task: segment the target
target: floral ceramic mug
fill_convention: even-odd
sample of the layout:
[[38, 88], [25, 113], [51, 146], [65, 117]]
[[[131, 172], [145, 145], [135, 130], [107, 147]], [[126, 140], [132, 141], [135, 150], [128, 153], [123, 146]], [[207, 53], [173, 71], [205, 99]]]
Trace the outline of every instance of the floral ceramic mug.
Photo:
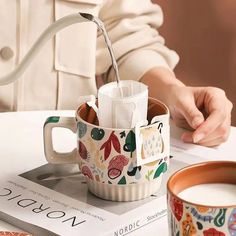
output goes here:
[[[169, 235], [174, 236], [236, 236], [236, 162], [226, 161], [212, 161], [193, 165], [182, 169], [171, 176], [167, 183], [168, 193], [167, 197], [168, 205]], [[189, 194], [180, 194], [185, 192]]]
[[[99, 126], [96, 114], [93, 109], [86, 104], [81, 105], [76, 112], [76, 117], [49, 117], [46, 121], [44, 127], [44, 139], [45, 155], [49, 163], [78, 163], [81, 171], [86, 178], [89, 190], [94, 194], [104, 199], [119, 201], [130, 201], [145, 198], [158, 191], [161, 185], [163, 172], [166, 172], [169, 161], [169, 115], [168, 108], [161, 102], [155, 99], [149, 98], [148, 111], [148, 125], [138, 126], [133, 129], [126, 129], [108, 128]], [[52, 139], [52, 129], [55, 127], [63, 127], [71, 129], [75, 133], [77, 133], [77, 148], [70, 153], [59, 153], [53, 150]]]

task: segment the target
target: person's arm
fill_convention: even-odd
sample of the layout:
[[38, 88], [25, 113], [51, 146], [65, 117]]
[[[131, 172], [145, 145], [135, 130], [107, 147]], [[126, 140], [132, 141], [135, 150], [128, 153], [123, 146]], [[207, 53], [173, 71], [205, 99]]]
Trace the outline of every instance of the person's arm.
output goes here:
[[[100, 10], [99, 17], [104, 23], [110, 37], [119, 68], [120, 76], [122, 80], [140, 80], [145, 73], [156, 66], [160, 66], [172, 70], [179, 60], [178, 55], [164, 45], [164, 39], [159, 34], [157, 30], [163, 23], [163, 15], [160, 7], [149, 0], [122, 0], [105, 0]], [[102, 35], [99, 31], [97, 43], [97, 65], [96, 73], [105, 77], [106, 81], [111, 81], [115, 79], [114, 72], [111, 68], [111, 62], [109, 54]]]
[[[164, 39], [159, 35], [157, 29], [162, 25], [163, 17], [160, 7], [154, 4], [149, 0], [139, 0], [138, 5], [136, 0], [106, 0], [100, 12], [100, 17], [105, 24], [112, 42], [116, 57], [118, 62], [121, 79], [140, 80], [149, 86], [149, 96], [154, 97], [161, 100], [168, 105], [171, 115], [176, 125], [189, 129], [190, 131], [183, 134], [182, 139], [186, 142], [192, 142], [207, 146], [214, 146], [223, 142], [227, 139], [230, 129], [232, 104], [226, 97], [224, 92], [218, 88], [206, 87], [187, 87], [175, 77], [173, 70], [178, 61], [178, 57], [175, 52], [167, 48], [164, 44]], [[111, 63], [109, 55], [103, 39], [100, 34], [98, 38], [97, 57], [97, 74], [102, 74], [106, 81], [110, 81], [115, 79], [114, 73], [111, 69]]]
[[182, 135], [183, 142], [197, 143], [206, 146], [216, 146], [227, 140], [230, 130], [232, 103], [227, 98], [224, 91], [218, 88], [212, 87], [190, 87], [186, 86], [173, 75], [175, 74], [164, 68], [156, 67], [146, 73], [140, 80], [149, 86], [149, 95], [159, 99], [166, 103], [169, 108], [173, 120], [177, 126], [185, 128], [189, 130]]

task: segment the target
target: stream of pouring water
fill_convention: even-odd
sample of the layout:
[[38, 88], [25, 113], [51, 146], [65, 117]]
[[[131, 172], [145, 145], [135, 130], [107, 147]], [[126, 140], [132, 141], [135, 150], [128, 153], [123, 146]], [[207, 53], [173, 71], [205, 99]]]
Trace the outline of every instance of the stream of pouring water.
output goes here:
[[113, 48], [110, 39], [103, 23], [101, 20], [95, 17], [94, 17], [92, 21], [97, 24], [98, 27], [101, 31], [105, 40], [106, 45], [108, 49], [109, 53], [111, 57], [112, 62], [112, 66], [115, 72], [116, 79], [118, 88], [119, 88], [120, 95], [121, 99], [123, 96], [123, 92], [122, 88], [120, 84], [120, 79], [118, 67], [115, 57]]

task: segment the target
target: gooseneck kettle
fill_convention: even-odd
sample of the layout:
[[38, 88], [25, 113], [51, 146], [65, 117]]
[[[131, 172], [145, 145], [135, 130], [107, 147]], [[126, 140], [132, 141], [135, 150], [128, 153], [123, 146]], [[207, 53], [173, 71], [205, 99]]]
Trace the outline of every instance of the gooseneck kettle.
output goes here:
[[[110, 40], [108, 40], [108, 36], [103, 24], [101, 20], [100, 20], [96, 17], [90, 14], [86, 13], [75, 13], [77, 14], [72, 14], [64, 17], [58, 20], [53, 23], [47, 28], [45, 30], [40, 36], [22, 60], [16, 67], [14, 70], [7, 74], [2, 77], [0, 75], [0, 85], [5, 85], [11, 83], [15, 81], [23, 74], [25, 70], [32, 61], [37, 54], [48, 40], [53, 37], [56, 33], [65, 28], [73, 24], [87, 22], [91, 22], [95, 23], [102, 32], [108, 47], [109, 51], [112, 61], [113, 66], [116, 72], [118, 71], [117, 66], [114, 55]], [[119, 84], [119, 77], [117, 74], [117, 81]]]

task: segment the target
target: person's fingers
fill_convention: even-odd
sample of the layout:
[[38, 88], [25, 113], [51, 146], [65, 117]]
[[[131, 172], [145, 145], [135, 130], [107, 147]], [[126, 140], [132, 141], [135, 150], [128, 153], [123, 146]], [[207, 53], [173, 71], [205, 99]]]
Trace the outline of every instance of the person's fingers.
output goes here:
[[207, 137], [204, 139], [200, 140], [198, 144], [205, 146], [215, 146], [220, 144], [224, 142], [228, 139], [230, 132], [230, 128], [231, 120], [229, 116], [216, 130]]
[[193, 141], [194, 143], [198, 143], [202, 140], [207, 137], [216, 130], [220, 123], [222, 123], [225, 117], [223, 116], [225, 115], [218, 113], [220, 112], [214, 111], [214, 112], [210, 114], [210, 115], [202, 125], [201, 124], [199, 128], [195, 129], [197, 130], [193, 133]]
[[[230, 128], [231, 120], [229, 116], [222, 124], [217, 127], [218, 128], [206, 137], [199, 141], [198, 144], [205, 146], [215, 146], [220, 144], [226, 141], [228, 138], [230, 132]], [[194, 132], [184, 132], [181, 138], [184, 142], [188, 143], [192, 143], [194, 142], [193, 137]]]
[[201, 125], [204, 121], [204, 117], [200, 110], [197, 107], [193, 97], [192, 99], [190, 95], [187, 99], [184, 95], [181, 100], [179, 100], [178, 104], [178, 108], [183, 116], [186, 120], [188, 124], [191, 128], [195, 129]]
[[187, 131], [183, 133], [181, 137], [181, 140], [186, 143], [193, 143], [193, 132]]
[[172, 117], [176, 125], [183, 128], [187, 128], [189, 130], [196, 130], [192, 132], [187, 132], [182, 135], [183, 142], [196, 143], [207, 146], [214, 146], [219, 144], [223, 142], [227, 139], [230, 127], [231, 120], [231, 116], [232, 104], [227, 98], [224, 91], [220, 89], [216, 88], [209, 87], [203, 88], [194, 88], [192, 87], [188, 88], [180, 88], [172, 94], [176, 94], [179, 96], [174, 96], [173, 102], [174, 106], [171, 106], [171, 111]]
[[195, 130], [187, 123], [185, 118], [181, 116], [182, 117], [173, 117], [173, 121], [176, 126], [187, 130], [193, 130], [191, 131]]
[[[223, 122], [226, 120], [231, 121], [231, 116], [232, 104], [227, 98], [224, 91], [220, 89], [216, 88], [208, 88], [208, 91], [205, 96], [205, 109], [207, 112], [208, 116], [206, 120], [197, 128], [193, 135], [193, 139], [194, 143], [198, 143], [206, 137], [207, 137], [212, 133], [219, 127], [223, 127]], [[223, 134], [226, 132], [225, 128], [221, 128], [223, 129], [218, 129], [218, 133]], [[228, 129], [230, 125], [229, 123], [228, 127]]]
[[[217, 136], [217, 137], [213, 135], [212, 134], [213, 139], [205, 139], [198, 143], [196, 143], [202, 146], [210, 147], [217, 146], [226, 141], [228, 136]], [[192, 133], [188, 132], [190, 133], [184, 133], [181, 138], [185, 143], [193, 143], [193, 140]]]
[[205, 121], [197, 128], [193, 135], [193, 139], [194, 143], [200, 143], [198, 142], [206, 137], [207, 137], [212, 133], [222, 124], [223, 124], [224, 120], [226, 120], [229, 115], [230, 117], [230, 113], [227, 108], [227, 104], [219, 99], [215, 99], [214, 101], [214, 105], [211, 106], [209, 110], [209, 115]]
[[[216, 146], [220, 144], [226, 140], [221, 139], [223, 138], [219, 136], [220, 137], [215, 138], [211, 140], [206, 140], [199, 143], [198, 144], [203, 146], [210, 147]], [[192, 133], [190, 132], [186, 133], [184, 133], [181, 138], [185, 143], [193, 143]]]
[[209, 141], [198, 143], [198, 144], [202, 146], [209, 147], [214, 147], [219, 145], [224, 142], [226, 141], [221, 138], [223, 137], [219, 137], [217, 138]]
[[[216, 134], [212, 134], [211, 137], [202, 140], [198, 143], [197, 144], [204, 146], [210, 147], [220, 145], [220, 144], [225, 142], [227, 139], [228, 137], [229, 131], [227, 135], [217, 136], [214, 135]], [[185, 143], [193, 143], [193, 134], [192, 132], [188, 132], [187, 134], [187, 132], [183, 134], [181, 138]]]

